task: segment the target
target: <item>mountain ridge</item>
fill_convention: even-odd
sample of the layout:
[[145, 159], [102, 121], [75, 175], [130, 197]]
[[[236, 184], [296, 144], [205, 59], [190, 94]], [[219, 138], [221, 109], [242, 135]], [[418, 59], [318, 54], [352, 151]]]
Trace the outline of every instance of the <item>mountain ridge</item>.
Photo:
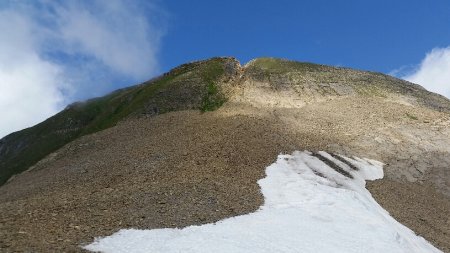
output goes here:
[[[272, 89], [285, 89], [289, 86], [300, 87], [290, 98], [303, 101], [297, 106], [302, 106], [315, 98], [352, 95], [381, 96], [398, 93], [415, 99], [417, 103], [430, 107], [435, 110], [450, 112], [450, 102], [443, 97], [429, 92], [419, 85], [406, 82], [380, 73], [355, 70], [349, 68], [333, 67], [318, 64], [299, 62], [274, 58], [257, 58], [242, 66], [235, 57], [217, 57], [183, 64], [159, 76], [141, 84], [120, 89], [101, 97], [73, 103], [57, 114], [34, 126], [11, 134], [0, 139], [0, 185], [6, 182], [11, 176], [27, 169], [38, 161], [65, 144], [81, 136], [99, 131], [113, 126], [119, 121], [131, 116], [151, 116], [175, 110], [196, 109], [203, 111], [215, 110], [232, 97], [246, 79], [252, 79], [260, 83], [267, 80], [270, 85], [254, 93], [259, 98], [241, 96], [241, 100], [257, 100], [266, 97], [264, 93]], [[287, 76], [291, 79], [287, 81], [282, 79]], [[378, 85], [368, 85], [376, 81]], [[254, 88], [246, 86], [249, 91]], [[346, 78], [338, 78], [339, 75]]]
[[[185, 65], [146, 84], [121, 90], [99, 99], [72, 105], [61, 115], [19, 135], [14, 145], [23, 147], [35, 138], [35, 146], [28, 146], [32, 151], [43, 150], [41, 159], [29, 166], [0, 188], [0, 249], [7, 251], [80, 251], [80, 245], [90, 244], [95, 237], [109, 235], [123, 228], [149, 229], [182, 227], [216, 222], [223, 219], [253, 212], [264, 203], [257, 181], [264, 177], [265, 170], [280, 153], [289, 154], [298, 150], [323, 151], [351, 157], [365, 157], [385, 163], [383, 179], [368, 183], [367, 188], [378, 202], [398, 220], [444, 251], [449, 251], [450, 178], [447, 173], [450, 162], [450, 126], [449, 101], [414, 85], [380, 74], [265, 58], [253, 61], [244, 68], [233, 58], [215, 58], [211, 60]], [[41, 146], [54, 136], [66, 137], [52, 151]], [[28, 158], [19, 152], [16, 159]]]

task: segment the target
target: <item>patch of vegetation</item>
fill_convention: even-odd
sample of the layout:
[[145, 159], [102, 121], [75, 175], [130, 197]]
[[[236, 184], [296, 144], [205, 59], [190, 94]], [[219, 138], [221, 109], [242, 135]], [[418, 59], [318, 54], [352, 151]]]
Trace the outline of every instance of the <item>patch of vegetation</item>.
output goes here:
[[376, 97], [380, 97], [387, 98], [386, 91], [381, 87], [380, 87], [373, 83], [365, 83], [358, 85], [358, 83], [357, 82], [355, 86], [354, 84], [354, 88], [359, 94], [367, 96]]
[[406, 115], [409, 119], [414, 120], [418, 120], [418, 117], [414, 115], [407, 113], [406, 114]]
[[271, 58], [258, 58], [249, 64], [249, 68], [255, 67], [272, 73], [285, 73], [295, 71], [320, 71], [323, 67], [322, 65], [305, 62], [299, 62], [281, 59]]
[[224, 71], [224, 67], [223, 64], [220, 59], [214, 59], [207, 65], [206, 65], [201, 74], [204, 81], [216, 81], [219, 77], [223, 75]]
[[319, 76], [326, 72], [322, 70], [327, 70], [327, 67], [320, 65], [311, 63], [303, 62], [298, 62], [281, 59], [273, 58], [258, 58], [246, 64], [246, 73], [252, 76], [253, 79], [261, 81], [267, 81], [271, 82], [273, 77], [280, 76], [280, 75], [287, 78], [301, 77], [305, 75], [315, 75]]
[[216, 84], [212, 82], [210, 82], [207, 87], [207, 91], [205, 95], [203, 96], [201, 104], [200, 109], [203, 112], [209, 111], [213, 111], [217, 109], [222, 106], [224, 102], [226, 102], [225, 98], [220, 95]]

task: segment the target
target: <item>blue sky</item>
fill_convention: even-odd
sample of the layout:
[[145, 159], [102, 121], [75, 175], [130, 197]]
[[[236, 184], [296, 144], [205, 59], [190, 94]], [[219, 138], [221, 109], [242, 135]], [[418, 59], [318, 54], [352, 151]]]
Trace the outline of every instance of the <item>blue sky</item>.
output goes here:
[[450, 4], [447, 0], [435, 1], [400, 0], [394, 1], [379, 0], [375, 1], [359, 0], [333, 1], [326, 0], [306, 1], [290, 1], [286, 0], [272, 1], [210, 1], [195, 0], [191, 1], [168, 1], [161, 4], [171, 14], [167, 34], [162, 45], [161, 60], [165, 69], [183, 62], [199, 58], [205, 58], [215, 55], [232, 55], [245, 62], [255, 57], [266, 56], [280, 57], [303, 61], [309, 61], [333, 65], [341, 65], [356, 68], [378, 71], [387, 73], [404, 65], [418, 64], [427, 52], [436, 47], [445, 47], [450, 45], [450, 33], [448, 27], [450, 23]]
[[268, 56], [383, 72], [421, 84], [428, 89], [450, 97], [450, 3], [445, 0], [419, 1], [380, 1], [357, 0], [337, 1], [326, 0], [306, 1], [217, 1], [195, 0], [188, 1], [134, 0], [5, 0], [0, 2], [0, 28], [3, 32], [0, 38], [0, 107], [11, 109], [0, 112], [0, 136], [35, 124], [54, 114], [71, 102], [105, 94], [115, 89], [139, 83], [183, 63], [218, 56], [234, 56], [244, 63], [256, 57]]

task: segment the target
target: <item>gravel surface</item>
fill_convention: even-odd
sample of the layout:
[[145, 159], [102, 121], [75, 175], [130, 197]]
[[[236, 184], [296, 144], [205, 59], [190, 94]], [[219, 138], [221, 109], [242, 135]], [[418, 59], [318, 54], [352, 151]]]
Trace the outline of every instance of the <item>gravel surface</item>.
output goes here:
[[[147, 228], [179, 227], [213, 222], [225, 218], [255, 211], [263, 202], [257, 180], [264, 177], [265, 168], [273, 162], [279, 153], [290, 153], [295, 150], [328, 151], [371, 158], [385, 162], [387, 178], [370, 184], [369, 188], [379, 202], [396, 218], [444, 251], [450, 252], [449, 222], [450, 210], [447, 179], [438, 181], [449, 171], [444, 157], [450, 147], [449, 120], [448, 115], [384, 100], [350, 97], [308, 105], [299, 109], [254, 107], [240, 104], [239, 100], [231, 101], [215, 112], [182, 111], [169, 113], [149, 118], [131, 119], [107, 130], [83, 137], [67, 145], [0, 188], [0, 252], [26, 251], [41, 252], [81, 252], [79, 245], [89, 244], [97, 236], [107, 236], [123, 228]], [[410, 161], [426, 160], [427, 164], [419, 175], [416, 169], [410, 171], [404, 160], [398, 159], [392, 154], [406, 154]], [[426, 141], [415, 142], [414, 133], [421, 133]], [[427, 157], [413, 156], [422, 150], [427, 150]], [[433, 162], [439, 153], [439, 159], [439, 163]], [[407, 113], [416, 117], [412, 120]]]
[[387, 179], [368, 182], [367, 187], [376, 201], [386, 209], [398, 221], [411, 229], [419, 235], [425, 238], [434, 245], [445, 252], [450, 252], [450, 217], [449, 219], [450, 202], [449, 198], [436, 191], [434, 186], [430, 184], [406, 183], [401, 183]]

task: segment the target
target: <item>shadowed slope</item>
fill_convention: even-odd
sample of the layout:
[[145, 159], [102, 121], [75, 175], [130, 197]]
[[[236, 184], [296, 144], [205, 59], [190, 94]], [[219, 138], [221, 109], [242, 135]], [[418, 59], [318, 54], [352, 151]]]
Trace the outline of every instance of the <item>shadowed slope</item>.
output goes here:
[[171, 111], [191, 109], [199, 109], [203, 111], [213, 110], [220, 106], [226, 99], [217, 86], [219, 81], [232, 79], [235, 74], [233, 70], [239, 65], [233, 58], [214, 58], [210, 60], [185, 64], [155, 79], [139, 85], [116, 91], [106, 96], [93, 99], [83, 102], [74, 103], [58, 114], [35, 126], [9, 135], [0, 140], [0, 186], [10, 177], [27, 169], [45, 156], [78, 137], [114, 126], [117, 122], [130, 116], [139, 116], [144, 115], [151, 116]]

